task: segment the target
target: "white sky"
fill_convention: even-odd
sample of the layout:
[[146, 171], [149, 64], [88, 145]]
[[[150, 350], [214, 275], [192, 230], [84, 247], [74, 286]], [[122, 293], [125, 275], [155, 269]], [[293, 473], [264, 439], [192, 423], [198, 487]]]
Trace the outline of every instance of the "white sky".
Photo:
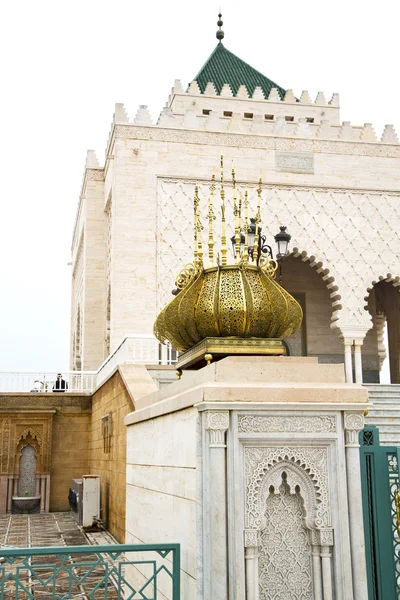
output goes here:
[[[214, 48], [219, 3], [209, 0], [194, 3], [182, 0], [143, 2], [136, 0], [74, 0], [60, 4], [58, 0], [8, 1], [2, 4], [0, 32], [1, 80], [0, 108], [1, 124], [1, 176], [0, 295], [0, 370], [68, 370], [70, 283], [70, 244], [87, 148], [95, 149], [102, 164], [115, 102], [124, 102], [130, 115], [134, 115], [139, 104], [148, 104], [154, 119], [158, 116], [176, 77], [186, 84], [193, 78]], [[380, 137], [385, 123], [393, 123], [400, 134], [400, 91], [398, 29], [400, 21], [400, 4], [397, 0], [365, 1], [287, 0], [283, 2], [229, 0], [222, 3], [226, 47], [285, 88], [292, 88], [297, 96], [307, 88], [313, 97], [321, 90], [329, 100], [334, 91], [341, 95], [341, 119], [357, 124], [371, 121]]]

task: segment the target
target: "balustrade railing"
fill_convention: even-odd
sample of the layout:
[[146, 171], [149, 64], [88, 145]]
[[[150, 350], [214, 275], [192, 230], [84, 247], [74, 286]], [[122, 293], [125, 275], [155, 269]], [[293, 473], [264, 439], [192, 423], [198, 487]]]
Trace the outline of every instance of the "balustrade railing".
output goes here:
[[118, 545], [24, 548], [0, 548], [0, 598], [19, 600], [36, 600], [40, 599], [65, 600], [88, 598], [122, 598], [126, 600], [141, 598], [152, 600], [163, 598], [170, 600], [180, 600], [180, 544]]
[[0, 371], [0, 392], [17, 392], [21, 393], [32, 392], [42, 393], [49, 392], [61, 392], [90, 393], [108, 378], [117, 365], [124, 364], [141, 364], [166, 366], [175, 364], [177, 357], [177, 353], [170, 344], [162, 345], [153, 335], [131, 334], [126, 336], [102, 364], [97, 371], [62, 371], [62, 377], [66, 384], [56, 387], [57, 372], [44, 372], [34, 371], [26, 372]]
[[102, 364], [97, 371], [97, 386], [108, 377], [117, 365], [124, 364], [173, 365], [177, 359], [177, 352], [172, 348], [171, 344], [163, 345], [152, 335], [141, 335], [131, 334], [126, 336]]
[[56, 391], [57, 392], [75, 392], [79, 393], [90, 392], [95, 388], [97, 371], [71, 371], [62, 373], [62, 380], [66, 383], [56, 385], [57, 379], [57, 372], [45, 372], [34, 371], [22, 372], [0, 371], [0, 392], [35, 392], [40, 393]]

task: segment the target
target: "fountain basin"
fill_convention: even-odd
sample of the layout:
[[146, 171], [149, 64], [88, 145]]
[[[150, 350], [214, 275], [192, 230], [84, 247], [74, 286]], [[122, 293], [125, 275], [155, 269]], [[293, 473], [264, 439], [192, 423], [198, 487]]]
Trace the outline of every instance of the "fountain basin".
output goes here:
[[15, 512], [24, 514], [35, 513], [39, 512], [40, 508], [40, 503], [41, 495], [36, 496], [29, 496], [25, 497], [13, 496], [12, 499], [13, 508], [15, 509]]

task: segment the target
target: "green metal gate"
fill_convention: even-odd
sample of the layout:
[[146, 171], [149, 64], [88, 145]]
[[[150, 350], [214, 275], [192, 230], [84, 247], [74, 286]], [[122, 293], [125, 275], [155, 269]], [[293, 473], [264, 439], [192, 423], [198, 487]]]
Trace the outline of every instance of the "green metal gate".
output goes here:
[[374, 426], [367, 426], [360, 433], [360, 448], [362, 491], [363, 509], [369, 600], [400, 600], [400, 518], [399, 474], [398, 447], [381, 446], [379, 442], [379, 429]]

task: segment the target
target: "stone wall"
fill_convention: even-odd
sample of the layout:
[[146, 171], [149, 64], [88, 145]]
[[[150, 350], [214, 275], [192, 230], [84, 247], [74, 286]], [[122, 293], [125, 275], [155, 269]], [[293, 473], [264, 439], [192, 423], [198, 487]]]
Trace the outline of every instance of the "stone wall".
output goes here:
[[2, 393], [0, 397], [0, 481], [0, 512], [6, 511], [7, 481], [11, 476], [18, 475], [18, 462], [21, 448], [28, 435], [32, 438], [37, 456], [37, 474], [50, 474], [50, 511], [69, 511], [68, 494], [72, 478], [79, 478], [88, 471], [88, 436], [91, 408], [90, 397], [72, 394]]
[[[180, 129], [140, 124], [114, 124], [107, 153], [114, 159], [96, 173], [98, 189], [103, 185], [103, 206], [98, 202], [91, 218], [96, 226], [105, 225], [104, 206], [112, 191], [112, 233], [110, 347], [115, 347], [126, 333], [150, 334], [158, 310], [169, 300], [177, 273], [192, 257], [192, 221], [194, 184], [198, 183], [204, 229], [203, 242], [207, 240], [206, 214], [211, 175], [218, 170], [221, 150], [225, 156], [226, 173], [227, 233], [231, 236], [233, 224], [230, 175], [231, 161], [235, 163], [239, 192], [248, 187], [251, 215], [255, 211], [260, 170], [264, 180], [261, 210], [263, 229], [271, 243], [281, 224], [286, 224], [292, 236], [291, 249], [319, 271], [331, 296], [330, 317], [345, 337], [362, 339], [373, 324], [364, 307], [368, 289], [374, 280], [390, 277], [398, 284], [399, 247], [395, 231], [399, 215], [398, 201], [399, 145], [373, 141], [375, 137], [329, 139], [293, 137], [244, 133], [233, 128], [223, 132], [196, 131], [187, 123]], [[86, 364], [100, 365], [96, 346], [85, 325], [84, 353]], [[89, 291], [92, 300], [100, 306], [106, 284]], [[220, 230], [219, 192], [215, 199], [215, 233]], [[104, 316], [92, 325], [104, 333], [106, 325]], [[311, 163], [304, 171], [298, 171], [301, 161]], [[388, 231], [384, 241], [379, 240], [378, 231]], [[149, 223], [157, 223], [157, 232], [148, 227]], [[83, 195], [91, 182], [85, 180]], [[87, 174], [93, 176], [94, 169], [88, 169]], [[73, 314], [78, 310], [74, 299]]]
[[[174, 543], [178, 540], [182, 546], [181, 594], [183, 598], [194, 598], [196, 593], [196, 432], [198, 415], [197, 409], [191, 407], [162, 417], [141, 422], [132, 427], [127, 427], [127, 506], [126, 543], [136, 544], [145, 543]], [[135, 577], [135, 583], [143, 583], [139, 569]]]
[[80, 478], [85, 474], [89, 474], [89, 432], [91, 417], [90, 401], [86, 397], [81, 405], [67, 406], [59, 406], [53, 420], [51, 476], [50, 511], [69, 511], [68, 494], [72, 479]]
[[[119, 542], [123, 543], [125, 535], [126, 462], [126, 429], [124, 425], [124, 417], [134, 409], [132, 401], [119, 372], [117, 372], [92, 396], [92, 416], [89, 434], [89, 472], [101, 476], [101, 518], [107, 523], [107, 528], [116, 538]], [[111, 419], [107, 418], [111, 413]]]

